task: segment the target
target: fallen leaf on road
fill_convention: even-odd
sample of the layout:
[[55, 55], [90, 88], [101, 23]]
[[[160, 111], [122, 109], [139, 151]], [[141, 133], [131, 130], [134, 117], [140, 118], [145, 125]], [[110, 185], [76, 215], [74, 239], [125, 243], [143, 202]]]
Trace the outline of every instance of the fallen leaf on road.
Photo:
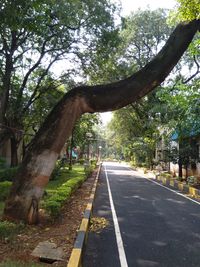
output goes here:
[[90, 229], [88, 230], [98, 233], [100, 233], [100, 231], [107, 227], [109, 225], [109, 221], [106, 218], [102, 217], [92, 217], [90, 221]]

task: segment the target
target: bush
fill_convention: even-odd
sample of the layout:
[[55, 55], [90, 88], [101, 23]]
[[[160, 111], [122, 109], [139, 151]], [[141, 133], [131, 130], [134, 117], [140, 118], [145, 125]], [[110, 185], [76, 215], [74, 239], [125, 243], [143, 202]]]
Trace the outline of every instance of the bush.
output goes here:
[[167, 173], [161, 173], [161, 176], [167, 178], [171, 178], [171, 174]]
[[5, 168], [6, 166], [6, 162], [5, 158], [1, 157], [0, 158], [0, 168]]
[[0, 201], [0, 218], [3, 214], [4, 209], [5, 205], [5, 202], [4, 201]]
[[97, 160], [93, 159], [94, 160], [90, 160], [91, 165], [95, 167], [96, 167], [97, 163]]
[[130, 161], [130, 166], [134, 168], [136, 168], [137, 167], [135, 161], [130, 160], [132, 161]]
[[144, 162], [139, 162], [138, 161], [137, 166], [143, 168], [147, 168], [148, 167], [146, 163]]
[[61, 186], [54, 190], [49, 190], [48, 193], [49, 194], [47, 198], [44, 201], [44, 207], [51, 216], [55, 218], [56, 217], [59, 215], [61, 208], [64, 202], [68, 200], [73, 192], [82, 184], [85, 179], [85, 177], [76, 177], [71, 179], [70, 179], [66, 182], [61, 185]]
[[79, 159], [78, 162], [80, 165], [84, 165], [85, 161], [85, 159]]
[[176, 176], [178, 177], [174, 177], [179, 181], [182, 182], [183, 180], [183, 178], [179, 176]]
[[94, 166], [90, 165], [86, 165], [84, 169], [86, 177], [89, 177], [93, 171], [94, 170]]
[[57, 201], [59, 200], [54, 200], [50, 199], [45, 203], [45, 208], [48, 213], [53, 217], [57, 217], [59, 215], [61, 207], [61, 202]]
[[64, 164], [63, 164], [62, 160], [57, 160], [53, 171], [51, 175], [50, 180], [54, 180], [59, 179], [59, 177], [61, 174], [61, 168], [62, 168]]
[[187, 179], [188, 184], [191, 185], [196, 185], [198, 181], [197, 177], [193, 176], [189, 176]]
[[22, 223], [18, 224], [12, 223], [13, 222], [4, 221], [0, 221], [0, 238], [1, 240], [6, 239], [11, 239], [17, 234], [24, 228], [24, 225]]
[[13, 182], [5, 181], [4, 182], [0, 182], [0, 201], [5, 200], [7, 197], [10, 191], [10, 190], [12, 183]]
[[12, 167], [14, 168], [9, 168], [1, 169], [0, 172], [0, 182], [7, 181], [12, 181], [16, 174], [18, 169], [18, 167]]

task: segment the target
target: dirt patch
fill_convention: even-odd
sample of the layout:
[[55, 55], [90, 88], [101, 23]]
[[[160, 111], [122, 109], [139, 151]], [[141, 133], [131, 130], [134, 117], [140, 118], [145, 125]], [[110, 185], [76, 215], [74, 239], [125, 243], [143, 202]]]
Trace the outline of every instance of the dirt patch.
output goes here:
[[[79, 228], [82, 218], [85, 209], [89, 199], [91, 190], [96, 176], [96, 172], [94, 172], [92, 176], [85, 181], [81, 187], [75, 192], [67, 203], [63, 207], [62, 212], [59, 217], [53, 222], [41, 212], [41, 217], [40, 224], [33, 226], [27, 226], [23, 232], [17, 236], [14, 240], [10, 241], [0, 241], [0, 262], [9, 259], [22, 261], [27, 262], [37, 262], [39, 261], [30, 255], [39, 242], [46, 241], [54, 242], [58, 246], [62, 248], [65, 254], [64, 261], [60, 262], [55, 262], [53, 266], [65, 267], [68, 261], [73, 247], [77, 232]], [[44, 266], [49, 266], [49, 264], [44, 264]]]

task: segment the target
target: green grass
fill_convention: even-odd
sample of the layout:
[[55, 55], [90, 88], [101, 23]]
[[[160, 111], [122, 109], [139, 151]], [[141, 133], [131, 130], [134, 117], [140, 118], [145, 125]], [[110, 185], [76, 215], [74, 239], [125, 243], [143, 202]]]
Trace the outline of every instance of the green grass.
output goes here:
[[1, 263], [0, 262], [0, 267], [39, 267], [44, 266], [44, 265], [33, 263], [27, 263], [27, 262], [25, 263], [17, 261], [5, 260], [7, 261], [5, 261]]
[[65, 167], [61, 168], [60, 175], [54, 180], [50, 180], [50, 182], [48, 184], [46, 189], [47, 191], [52, 189], [54, 190], [70, 179], [80, 176], [82, 176], [81, 177], [85, 175], [84, 171], [84, 167], [79, 165], [74, 165], [72, 170], [68, 170], [68, 167]]

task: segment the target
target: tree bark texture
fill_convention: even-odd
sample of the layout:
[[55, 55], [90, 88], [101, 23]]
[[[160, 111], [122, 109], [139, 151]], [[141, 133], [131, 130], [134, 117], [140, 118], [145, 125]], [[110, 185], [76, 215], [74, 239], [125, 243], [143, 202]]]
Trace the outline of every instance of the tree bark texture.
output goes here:
[[15, 179], [8, 199], [4, 211], [4, 217], [11, 220], [22, 220], [29, 223], [35, 223], [38, 218], [38, 211], [39, 201], [43, 194], [44, 188], [48, 182], [56, 160], [66, 140], [71, 134], [74, 125], [77, 119], [84, 113], [102, 112], [115, 110], [125, 106], [141, 98], [162, 83], [177, 63], [195, 35], [196, 31], [200, 29], [200, 21], [191, 21], [193, 22], [179, 24], [173, 32], [165, 45], [154, 59], [143, 68], [126, 79], [109, 84], [92, 86], [83, 86], [77, 87], [66, 94], [60, 102], [56, 105], [47, 118], [35, 137], [26, 154], [19, 171]]
[[11, 145], [11, 167], [14, 167], [18, 165], [18, 146], [19, 144], [15, 137], [14, 136], [10, 139]]

